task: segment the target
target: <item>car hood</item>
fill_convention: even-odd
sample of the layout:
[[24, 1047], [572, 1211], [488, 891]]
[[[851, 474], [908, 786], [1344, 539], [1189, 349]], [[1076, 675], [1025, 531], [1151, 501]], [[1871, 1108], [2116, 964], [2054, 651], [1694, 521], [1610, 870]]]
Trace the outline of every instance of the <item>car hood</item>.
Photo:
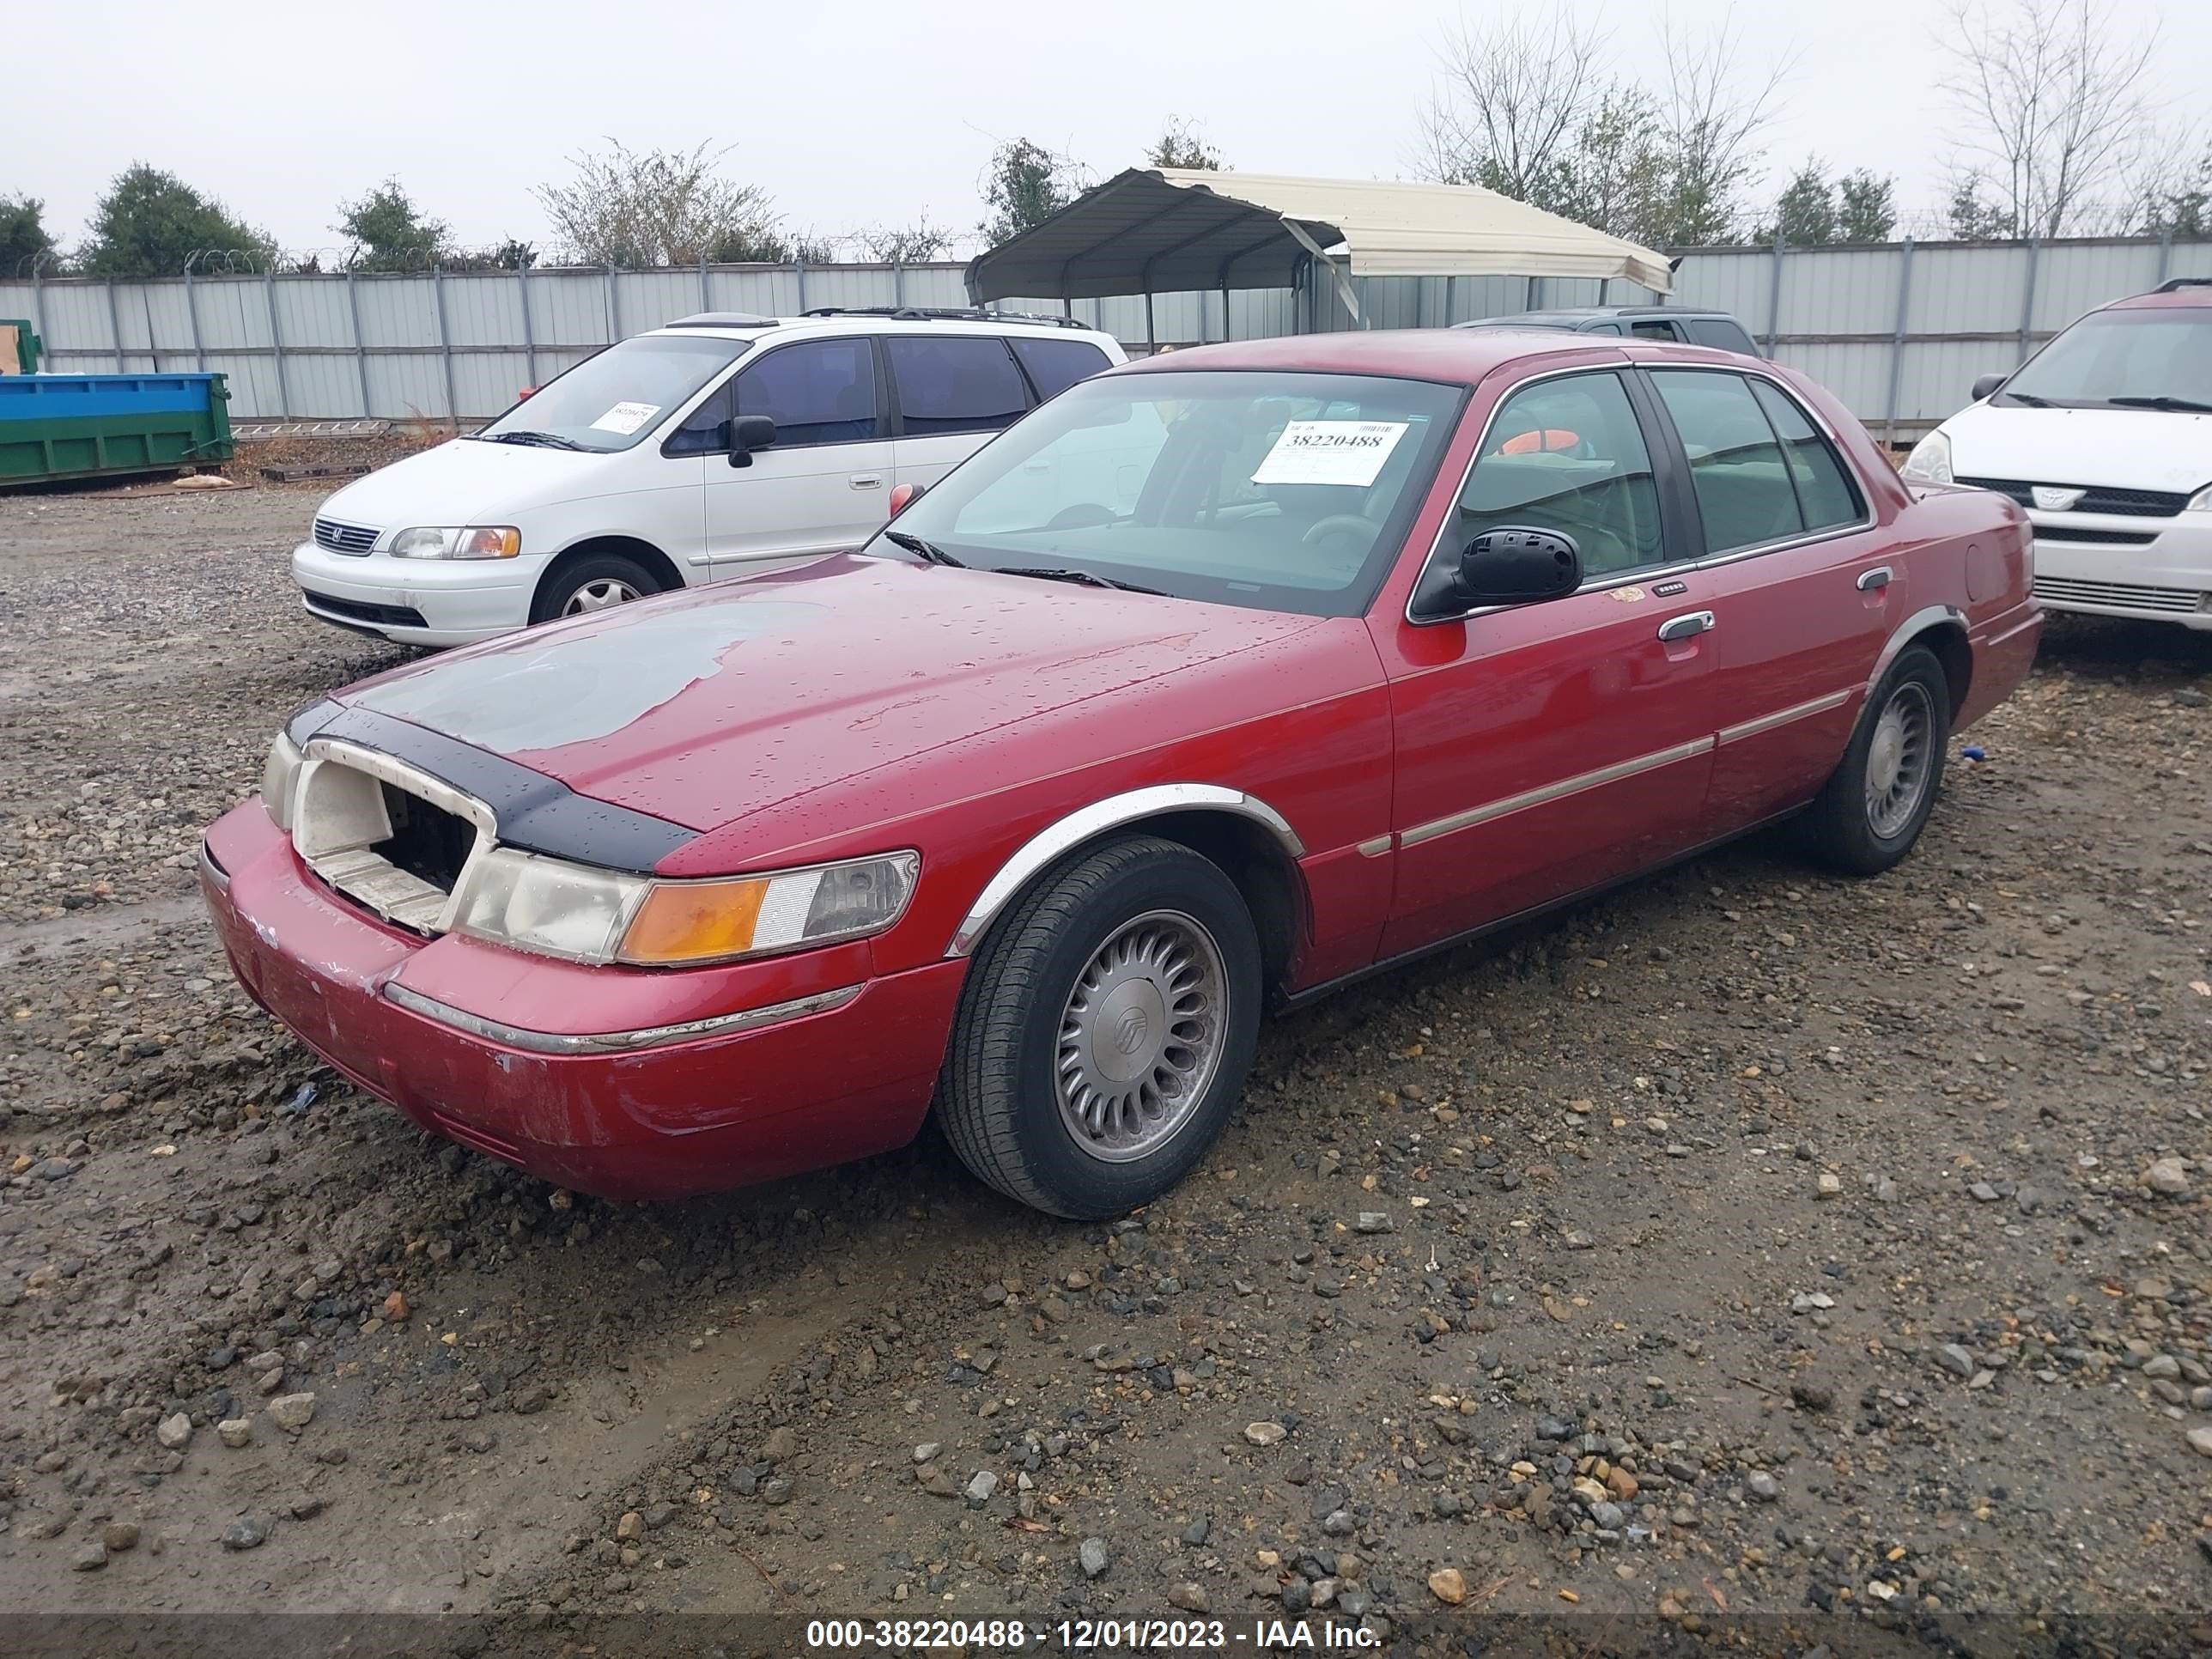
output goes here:
[[2212, 482], [2212, 415], [2120, 409], [2040, 409], [1983, 403], [1971, 406], [1943, 422], [1942, 428], [1950, 441], [1952, 473], [1958, 479], [1998, 479], [2191, 493]]
[[[979, 793], [987, 781], [957, 772], [975, 756], [968, 739], [1164, 677], [1188, 675], [1228, 656], [1282, 642], [1321, 626], [1322, 619], [848, 555], [788, 571], [651, 600], [596, 617], [554, 624], [400, 669], [338, 694], [338, 701], [428, 727], [555, 777], [576, 792], [705, 831], [842, 781], [944, 750], [948, 790]], [[1179, 735], [1102, 721], [1085, 727], [1102, 755], [1055, 755], [1067, 767]]]
[[383, 529], [495, 524], [529, 507], [590, 493], [589, 481], [607, 461], [605, 455], [470, 439], [456, 439], [386, 465], [331, 495], [318, 509], [318, 516]]

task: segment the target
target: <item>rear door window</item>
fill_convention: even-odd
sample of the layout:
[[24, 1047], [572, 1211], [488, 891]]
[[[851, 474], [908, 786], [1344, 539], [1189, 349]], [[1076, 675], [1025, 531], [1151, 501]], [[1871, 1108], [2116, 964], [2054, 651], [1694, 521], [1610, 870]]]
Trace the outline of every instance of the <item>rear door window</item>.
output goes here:
[[957, 337], [893, 336], [885, 340], [906, 436], [998, 431], [1009, 424], [1029, 408], [1028, 389], [1003, 337], [994, 336]]
[[1097, 346], [1087, 341], [1015, 338], [1010, 342], [1014, 353], [1025, 370], [1040, 401], [1049, 399], [1066, 388], [1109, 367], [1108, 357]]
[[1762, 409], [1780, 437], [1808, 530], [1817, 531], [1859, 522], [1865, 515], [1864, 503], [1844, 462], [1795, 400], [1768, 382], [1754, 380], [1749, 382]]
[[1771, 425], [1744, 376], [1721, 371], [1654, 370], [1650, 376], [1674, 424], [1687, 454], [1709, 552], [1718, 554], [1802, 534], [1805, 528], [1797, 489]]

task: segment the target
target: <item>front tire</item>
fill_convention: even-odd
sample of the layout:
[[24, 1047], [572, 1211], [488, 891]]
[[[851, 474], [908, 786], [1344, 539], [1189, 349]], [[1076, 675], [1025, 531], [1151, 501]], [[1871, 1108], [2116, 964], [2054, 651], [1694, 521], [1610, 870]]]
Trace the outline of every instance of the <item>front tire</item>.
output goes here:
[[1263, 969], [1255, 927], [1237, 888], [1217, 866], [1178, 844], [1152, 836], [1128, 836], [1074, 856], [1027, 891], [988, 935], [966, 977], [940, 1086], [939, 1115], [953, 1148], [972, 1173], [1007, 1195], [1050, 1214], [1087, 1220], [1116, 1216], [1158, 1198], [1195, 1167], [1225, 1126], [1249, 1069], [1257, 1035]]
[[539, 589], [532, 606], [532, 620], [534, 624], [561, 617], [592, 614], [660, 592], [660, 583], [640, 563], [618, 555], [594, 553], [556, 572]]
[[1892, 868], [1907, 856], [1918, 839], [1940, 793], [1949, 732], [1950, 696], [1947, 677], [1937, 658], [1923, 646], [1911, 646], [1900, 653], [1871, 697], [1843, 761], [1807, 815], [1805, 825], [1810, 848], [1820, 860], [1845, 873], [1869, 876]]

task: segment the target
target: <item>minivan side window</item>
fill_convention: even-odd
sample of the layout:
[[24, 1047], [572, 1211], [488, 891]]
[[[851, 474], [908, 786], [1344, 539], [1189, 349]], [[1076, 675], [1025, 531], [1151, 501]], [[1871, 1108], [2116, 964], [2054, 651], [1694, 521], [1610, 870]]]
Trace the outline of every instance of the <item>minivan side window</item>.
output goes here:
[[1040, 401], [1048, 400], [1066, 388], [1109, 367], [1105, 353], [1091, 342], [1076, 340], [1012, 338], [1010, 344], [1029, 377]]
[[[864, 337], [800, 342], [772, 348], [741, 372], [724, 392], [702, 407], [678, 437], [686, 437], [720, 405], [720, 416], [763, 415], [776, 422], [778, 449], [871, 441], [884, 437], [871, 340]], [[719, 447], [719, 437], [705, 447]]]
[[1806, 526], [1795, 483], [1769, 420], [1743, 376], [1722, 371], [1655, 370], [1650, 377], [1678, 431], [1687, 455], [1709, 553], [1718, 554], [1802, 533]]
[[1686, 321], [1690, 338], [1693, 343], [1750, 356], [1759, 356], [1755, 344], [1740, 324], [1728, 318], [1694, 318]]
[[1027, 388], [1002, 337], [994, 336], [960, 337], [891, 336], [885, 340], [906, 436], [996, 431], [1010, 424], [1029, 408]]
[[1480, 454], [1462, 490], [1446, 542], [1455, 547], [1490, 528], [1516, 525], [1563, 532], [1576, 538], [1585, 574], [1603, 577], [1666, 562], [1652, 465], [1636, 414], [1617, 374], [1600, 372], [1546, 380], [1512, 394], [1492, 418]]

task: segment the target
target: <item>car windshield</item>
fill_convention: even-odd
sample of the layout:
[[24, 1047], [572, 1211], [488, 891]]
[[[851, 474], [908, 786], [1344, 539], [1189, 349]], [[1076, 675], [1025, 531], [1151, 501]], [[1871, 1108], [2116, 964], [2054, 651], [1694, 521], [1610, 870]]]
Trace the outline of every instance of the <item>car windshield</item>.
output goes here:
[[580, 363], [519, 403], [475, 435], [486, 440], [605, 452], [625, 450], [644, 441], [672, 414], [748, 349], [750, 342], [706, 335], [650, 335], [623, 340]]
[[968, 566], [1106, 578], [1183, 597], [1306, 614], [1348, 615], [1364, 610], [1405, 538], [1465, 394], [1462, 387], [1405, 380], [1304, 373], [1193, 370], [1114, 374], [1079, 384], [1010, 428], [901, 514], [894, 526], [905, 548], [880, 537], [866, 550], [896, 558], [940, 553]]
[[2106, 310], [2086, 316], [2058, 336], [2004, 385], [2002, 396], [2077, 406], [2100, 406], [2140, 399], [2212, 404], [2212, 306]]

